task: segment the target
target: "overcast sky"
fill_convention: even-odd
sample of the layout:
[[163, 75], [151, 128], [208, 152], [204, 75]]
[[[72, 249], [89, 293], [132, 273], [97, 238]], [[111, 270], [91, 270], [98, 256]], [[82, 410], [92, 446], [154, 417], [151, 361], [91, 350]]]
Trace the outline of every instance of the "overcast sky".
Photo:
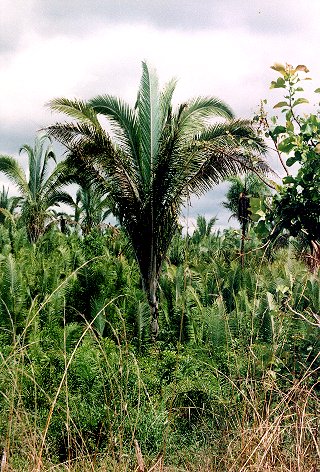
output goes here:
[[[135, 100], [141, 72], [141, 61], [145, 60], [157, 69], [161, 84], [173, 76], [179, 78], [174, 101], [179, 102], [197, 95], [213, 95], [225, 100], [239, 117], [251, 118], [258, 108], [260, 99], [267, 98], [273, 101], [275, 96], [268, 86], [276, 75], [269, 67], [275, 62], [305, 64], [310, 68], [314, 89], [320, 85], [319, 45], [320, 41], [320, 0], [16, 0], [0, 0], [0, 153], [16, 155], [20, 146], [26, 143], [32, 144], [37, 130], [59, 119], [43, 106], [51, 99], [58, 96], [89, 98], [102, 93], [118, 95], [131, 102]], [[193, 203], [191, 215], [199, 213], [209, 216], [217, 213], [222, 225], [227, 224], [226, 214], [219, 203], [226, 187], [219, 187], [200, 200]], [[0, 184], [4, 181], [0, 175]]]

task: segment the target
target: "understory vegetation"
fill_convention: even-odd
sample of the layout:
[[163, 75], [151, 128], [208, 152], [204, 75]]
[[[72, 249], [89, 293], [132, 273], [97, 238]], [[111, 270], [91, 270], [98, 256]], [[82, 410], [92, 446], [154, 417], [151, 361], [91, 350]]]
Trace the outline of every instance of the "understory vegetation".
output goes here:
[[320, 290], [317, 276], [296, 256], [294, 244], [268, 253], [252, 233], [248, 240], [246, 262], [243, 268], [239, 255], [239, 233], [235, 230], [204, 232], [202, 218], [198, 218], [198, 227], [191, 237], [176, 234], [163, 268], [159, 286], [161, 331], [156, 342], [150, 340], [149, 307], [142, 290], [137, 264], [121, 231], [110, 228], [81, 237], [74, 232], [66, 236], [53, 226], [36, 244], [29, 245], [25, 231], [0, 227], [1, 258], [0, 439], [10, 470], [128, 470], [138, 470], [138, 458], [144, 462], [145, 470], [157, 463], [167, 466], [167, 470], [314, 470], [319, 460], [319, 329], [314, 325], [312, 313], [320, 313]]

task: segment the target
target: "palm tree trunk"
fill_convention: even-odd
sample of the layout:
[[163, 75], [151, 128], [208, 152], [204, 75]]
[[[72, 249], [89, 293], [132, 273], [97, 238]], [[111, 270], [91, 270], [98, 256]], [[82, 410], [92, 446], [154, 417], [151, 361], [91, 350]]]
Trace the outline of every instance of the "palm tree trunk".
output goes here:
[[150, 308], [150, 327], [151, 337], [154, 342], [159, 334], [159, 326], [158, 322], [159, 312], [158, 306], [159, 307], [157, 295], [158, 277], [155, 271], [146, 279], [145, 277], [142, 278], [143, 284], [143, 289], [147, 296], [148, 303]]
[[155, 341], [159, 333], [159, 329], [158, 318], [159, 314], [158, 307], [157, 291], [158, 281], [157, 258], [154, 250], [154, 246], [152, 242], [151, 247], [150, 263], [147, 284], [147, 292], [148, 302], [150, 307], [151, 317], [151, 322], [150, 327], [152, 340]]
[[149, 287], [148, 294], [148, 302], [150, 307], [151, 317], [151, 326], [150, 324], [151, 332], [151, 336], [153, 341], [155, 341], [159, 333], [159, 328], [158, 319], [159, 313], [158, 308], [157, 289], [158, 279], [156, 276], [152, 276]]
[[[157, 263], [157, 258], [152, 244], [144, 243], [143, 245], [139, 243], [138, 251], [136, 251], [136, 259], [138, 263], [142, 281], [142, 287], [146, 295], [150, 310], [150, 330], [152, 339], [155, 341], [158, 335], [159, 331], [158, 316], [159, 318], [158, 302], [157, 293], [159, 274], [160, 269]], [[150, 234], [141, 232], [142, 236], [138, 236], [140, 241], [150, 241]], [[149, 251], [151, 246], [151, 252]]]
[[246, 223], [247, 222], [243, 221], [241, 226], [242, 226], [241, 240], [240, 247], [240, 253], [241, 265], [242, 269], [244, 268], [245, 252], [245, 247], [246, 229]]
[[241, 238], [240, 251], [241, 265], [242, 269], [244, 268], [245, 248], [245, 240], [247, 232], [248, 223], [249, 215], [249, 208], [250, 204], [249, 199], [246, 193], [245, 188], [244, 191], [240, 193], [239, 197], [238, 208], [238, 217], [240, 221], [241, 225]]

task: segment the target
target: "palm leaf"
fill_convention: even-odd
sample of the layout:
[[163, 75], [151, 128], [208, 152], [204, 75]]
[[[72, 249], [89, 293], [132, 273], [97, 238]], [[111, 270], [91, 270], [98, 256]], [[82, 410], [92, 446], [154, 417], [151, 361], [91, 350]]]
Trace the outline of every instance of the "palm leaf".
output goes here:
[[72, 100], [65, 98], [56, 98], [50, 101], [46, 104], [53, 110], [58, 112], [63, 113], [75, 119], [85, 123], [94, 125], [96, 127], [101, 127], [97, 117], [96, 113], [92, 107], [88, 102], [81, 101], [76, 99]]
[[139, 156], [140, 152], [139, 135], [139, 131], [135, 112], [128, 104], [116, 97], [105, 95], [92, 98], [89, 103], [96, 113], [104, 115], [109, 119], [117, 141], [121, 149], [125, 153], [127, 157], [132, 156], [133, 158], [133, 163], [135, 167], [139, 167]]
[[46, 205], [48, 208], [52, 206], [58, 205], [62, 203], [69, 205], [72, 207], [74, 204], [73, 197], [72, 199], [71, 195], [66, 192], [58, 190], [57, 190], [50, 192], [49, 196], [48, 194], [45, 201]]
[[143, 61], [142, 66], [143, 70], [141, 80], [137, 105], [139, 122], [141, 151], [141, 167], [143, 175], [143, 181], [145, 188], [150, 188], [153, 176], [154, 164], [157, 158], [159, 146], [159, 142], [161, 130], [159, 102], [159, 93], [158, 80], [154, 70], [150, 70]]
[[8, 177], [10, 181], [16, 185], [21, 193], [24, 197], [28, 195], [29, 191], [28, 185], [24, 171], [17, 161], [10, 156], [2, 155], [0, 158], [0, 172], [2, 172]]
[[180, 107], [179, 120], [179, 129], [185, 134], [194, 133], [205, 125], [207, 120], [216, 117], [229, 119], [233, 118], [233, 113], [229, 107], [217, 98], [211, 97], [197, 97], [191, 100], [190, 100]]

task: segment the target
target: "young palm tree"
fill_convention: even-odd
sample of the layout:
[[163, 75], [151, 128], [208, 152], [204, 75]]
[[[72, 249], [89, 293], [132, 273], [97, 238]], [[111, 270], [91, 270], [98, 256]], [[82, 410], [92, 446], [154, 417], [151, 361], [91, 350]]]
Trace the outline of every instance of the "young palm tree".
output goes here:
[[77, 192], [75, 206], [75, 221], [80, 224], [83, 234], [89, 234], [93, 228], [100, 228], [100, 230], [104, 220], [111, 214], [108, 197], [100, 194], [99, 189], [92, 183], [86, 185], [82, 185]]
[[56, 159], [48, 136], [43, 134], [36, 137], [34, 148], [26, 144], [21, 147], [20, 152], [26, 152], [28, 159], [28, 177], [20, 164], [14, 158], [4, 155], [0, 155], [0, 172], [3, 172], [17, 187], [21, 195], [20, 203], [22, 220], [26, 226], [28, 237], [30, 242], [36, 242], [40, 236], [44, 233], [46, 222], [49, 216], [48, 209], [53, 206], [63, 203], [72, 204], [72, 198], [66, 193], [61, 191], [60, 164], [56, 165], [52, 173], [48, 175], [49, 171], [48, 167], [51, 160], [56, 163]]
[[205, 217], [201, 215], [198, 215], [197, 218], [196, 223], [197, 225], [194, 231], [192, 236], [192, 240], [195, 244], [199, 244], [204, 238], [209, 237], [212, 231], [212, 230], [218, 219], [217, 217], [212, 217], [208, 222]]
[[0, 224], [3, 224], [6, 218], [7, 217], [12, 218], [14, 213], [14, 212], [18, 206], [21, 199], [21, 197], [13, 196], [9, 197], [9, 188], [5, 189], [4, 185], [1, 192], [0, 190]]
[[[259, 140], [248, 122], [234, 119], [230, 108], [218, 99], [209, 97], [194, 98], [173, 109], [171, 102], [176, 83], [173, 79], [160, 91], [156, 73], [143, 63], [141, 80], [136, 103], [133, 108], [121, 99], [108, 95], [99, 96], [87, 102], [62, 98], [51, 100], [50, 105], [52, 109], [67, 114], [78, 121], [71, 123], [58, 123], [48, 128], [49, 133], [68, 148], [66, 163], [73, 174], [85, 176], [104, 188], [112, 202], [112, 210], [128, 234], [140, 269], [143, 287], [147, 295], [152, 315], [152, 332], [155, 337], [158, 331], [158, 318], [157, 285], [161, 267], [171, 241], [176, 231], [181, 207], [192, 193], [200, 195], [225, 178], [254, 165], [266, 171], [266, 167], [258, 156], [265, 150], [264, 144]], [[111, 133], [105, 131], [97, 116], [102, 115], [107, 118], [111, 127]]]

